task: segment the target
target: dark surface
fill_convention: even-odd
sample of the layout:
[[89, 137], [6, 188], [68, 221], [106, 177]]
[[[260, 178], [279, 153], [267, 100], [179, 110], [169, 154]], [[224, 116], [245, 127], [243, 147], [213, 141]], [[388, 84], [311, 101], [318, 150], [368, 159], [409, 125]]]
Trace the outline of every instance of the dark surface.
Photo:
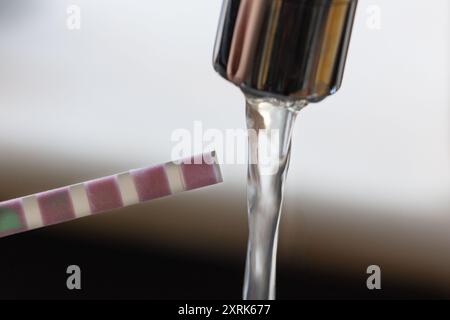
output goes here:
[[[43, 235], [47, 231], [39, 230], [1, 239], [0, 248], [2, 255], [0, 270], [1, 279], [0, 299], [81, 299], [240, 299], [245, 252], [236, 260], [228, 260], [164, 250], [160, 248], [140, 248], [114, 244], [108, 245], [96, 242]], [[344, 278], [331, 273], [314, 271], [308, 268], [292, 271], [281, 266], [278, 271], [278, 299], [288, 299], [335, 298], [339, 299], [354, 298], [358, 299], [401, 298], [441, 298], [440, 293], [395, 284], [383, 280], [383, 291], [370, 291], [365, 288], [365, 274], [358, 278]], [[66, 290], [66, 267], [72, 264], [80, 265], [82, 272], [82, 291]]]

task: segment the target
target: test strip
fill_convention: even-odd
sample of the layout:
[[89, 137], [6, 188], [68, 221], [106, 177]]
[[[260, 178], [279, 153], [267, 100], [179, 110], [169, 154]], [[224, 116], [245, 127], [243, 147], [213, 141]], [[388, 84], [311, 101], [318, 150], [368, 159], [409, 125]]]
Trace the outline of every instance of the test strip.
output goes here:
[[95, 214], [108, 211], [151, 200], [184, 191], [195, 189], [222, 182], [222, 178], [215, 154], [212, 152], [175, 162], [171, 162], [146, 168], [136, 169], [126, 172], [36, 194], [3, 202], [0, 202], [0, 238], [6, 236]]

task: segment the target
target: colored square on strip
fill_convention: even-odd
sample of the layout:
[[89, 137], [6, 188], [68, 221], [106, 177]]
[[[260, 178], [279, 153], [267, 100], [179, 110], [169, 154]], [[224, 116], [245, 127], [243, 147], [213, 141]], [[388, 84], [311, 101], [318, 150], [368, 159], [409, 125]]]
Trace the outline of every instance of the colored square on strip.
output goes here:
[[164, 165], [147, 168], [134, 170], [131, 172], [138, 194], [140, 201], [146, 201], [171, 194], [170, 187]]
[[114, 209], [118, 208], [123, 206], [122, 200], [120, 192], [115, 176], [110, 177], [102, 178], [88, 182], [86, 184], [86, 189], [88, 198], [92, 213], [97, 213]]
[[75, 218], [75, 214], [69, 190], [68, 187], [49, 191], [38, 194], [36, 196], [44, 225], [53, 224], [69, 220]]
[[24, 213], [22, 205], [20, 199], [16, 200], [13, 200], [0, 203], [0, 237], [8, 235], [14, 233], [26, 230], [26, 225]]
[[181, 165], [184, 181], [187, 190], [195, 189], [209, 185], [215, 184], [220, 182], [220, 180], [217, 176], [216, 169], [216, 165], [210, 155], [206, 154], [204, 155], [199, 155], [191, 158], [189, 162], [184, 161]]

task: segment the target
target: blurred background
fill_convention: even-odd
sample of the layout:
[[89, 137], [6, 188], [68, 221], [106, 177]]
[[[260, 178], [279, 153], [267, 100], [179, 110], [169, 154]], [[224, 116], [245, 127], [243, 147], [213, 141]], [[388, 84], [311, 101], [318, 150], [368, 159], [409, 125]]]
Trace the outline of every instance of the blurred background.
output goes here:
[[[281, 226], [278, 261], [278, 297], [286, 299], [307, 298], [450, 298], [450, 6], [448, 0], [360, 0], [343, 85], [338, 94], [302, 111], [296, 125]], [[210, 64], [222, 0], [163, 1], [113, 0], [0, 0], [0, 201], [169, 160], [175, 144], [170, 138], [175, 129], [193, 130], [194, 121], [202, 121], [202, 127], [222, 130], [244, 128], [244, 100], [240, 91], [215, 74]], [[161, 199], [145, 204], [1, 239], [0, 298], [152, 298], [156, 299], [241, 298], [247, 235], [246, 198], [246, 165], [223, 164], [224, 184]], [[66, 290], [66, 266], [77, 263], [81, 268], [83, 290], [76, 292]], [[366, 268], [374, 263], [382, 269], [382, 290], [368, 291]], [[80, 8], [80, 29], [71, 30], [67, 25], [70, 5]]]

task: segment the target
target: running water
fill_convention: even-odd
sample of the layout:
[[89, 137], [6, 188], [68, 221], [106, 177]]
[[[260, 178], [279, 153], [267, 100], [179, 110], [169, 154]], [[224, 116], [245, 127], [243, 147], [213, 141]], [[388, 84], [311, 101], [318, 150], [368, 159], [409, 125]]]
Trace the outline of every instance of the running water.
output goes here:
[[243, 294], [244, 299], [253, 300], [260, 300], [275, 299], [275, 283], [278, 230], [283, 197], [284, 184], [288, 170], [290, 155], [292, 130], [297, 114], [308, 103], [304, 101], [285, 101], [273, 98], [262, 98], [246, 95], [246, 116], [249, 133], [248, 180], [247, 196], [249, 227], [249, 234], [245, 275]]
[[[214, 68], [220, 75], [240, 88], [246, 93], [247, 105], [247, 124], [249, 131], [248, 206], [249, 224], [249, 237], [244, 288], [244, 299], [275, 299], [275, 271], [278, 227], [283, 196], [283, 187], [288, 167], [292, 128], [298, 111], [308, 103], [316, 103], [335, 93], [341, 87], [349, 43], [358, 0], [223, 0], [213, 59]], [[277, 145], [276, 152], [265, 153], [264, 145]], [[278, 130], [278, 135], [273, 135], [273, 130]]]

